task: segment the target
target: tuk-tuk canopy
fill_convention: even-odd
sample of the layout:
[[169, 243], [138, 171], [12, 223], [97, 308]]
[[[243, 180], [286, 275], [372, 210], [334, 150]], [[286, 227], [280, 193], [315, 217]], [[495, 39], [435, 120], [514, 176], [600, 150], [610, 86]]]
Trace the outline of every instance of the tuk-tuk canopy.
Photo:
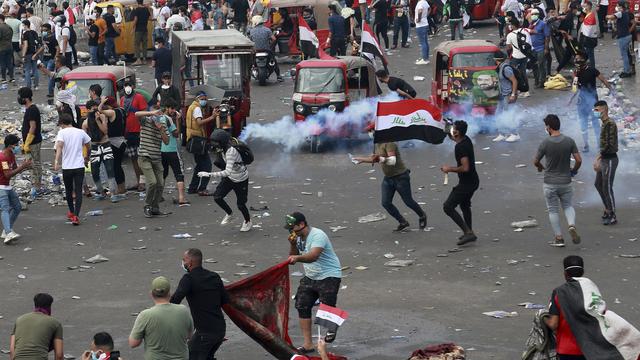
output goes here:
[[218, 29], [220, 30], [197, 31], [172, 31], [174, 41], [178, 39], [178, 43], [172, 42], [173, 46], [178, 46], [184, 51], [188, 53], [201, 53], [216, 52], [222, 50], [229, 52], [237, 51], [243, 53], [251, 53], [254, 48], [254, 43], [245, 36], [236, 30], [230, 29]]
[[489, 41], [483, 40], [454, 40], [450, 41], [445, 41], [441, 43], [433, 50], [437, 53], [442, 53], [448, 56], [460, 52], [491, 52], [500, 51], [497, 45]]
[[377, 83], [374, 66], [364, 58], [356, 56], [340, 56], [335, 59], [325, 60], [315, 59], [305, 60], [297, 64], [296, 71], [299, 71], [304, 68], [323, 67], [323, 68], [330, 67], [344, 67], [347, 73], [347, 76], [349, 76], [350, 71], [359, 78], [360, 74], [358, 72], [363, 68], [367, 69], [364, 75], [368, 89], [369, 96], [374, 96], [380, 93]]
[[64, 77], [65, 79], [72, 78], [79, 78], [83, 79], [92, 78], [97, 79], [106, 77], [102, 74], [108, 74], [114, 77], [116, 81], [125, 78], [125, 76], [132, 76], [134, 73], [133, 69], [122, 66], [82, 66], [84, 67], [79, 67], [67, 73]]

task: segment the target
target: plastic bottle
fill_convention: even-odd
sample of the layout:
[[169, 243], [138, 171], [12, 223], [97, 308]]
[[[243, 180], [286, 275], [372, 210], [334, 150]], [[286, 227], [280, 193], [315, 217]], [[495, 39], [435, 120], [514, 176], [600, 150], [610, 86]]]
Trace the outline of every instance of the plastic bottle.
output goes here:
[[88, 216], [100, 216], [104, 214], [103, 211], [104, 210], [93, 210], [95, 211], [90, 211], [85, 214]]
[[52, 181], [54, 185], [60, 186], [61, 184], [61, 177], [57, 174], [52, 176]]

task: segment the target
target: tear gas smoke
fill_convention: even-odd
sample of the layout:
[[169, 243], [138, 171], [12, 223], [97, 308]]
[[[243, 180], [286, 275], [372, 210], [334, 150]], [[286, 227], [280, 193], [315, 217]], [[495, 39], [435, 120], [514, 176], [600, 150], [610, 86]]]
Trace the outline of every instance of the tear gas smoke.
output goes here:
[[309, 116], [303, 121], [294, 121], [291, 116], [285, 116], [274, 122], [266, 124], [251, 123], [246, 126], [239, 137], [243, 142], [252, 139], [261, 140], [281, 145], [289, 152], [302, 146], [311, 135], [330, 135], [339, 133], [346, 128], [352, 136], [364, 136], [363, 132], [368, 123], [374, 120], [378, 101], [396, 101], [400, 99], [395, 92], [383, 97], [374, 97], [356, 101], [345, 108], [343, 112], [335, 113], [326, 108], [321, 110], [316, 114]]

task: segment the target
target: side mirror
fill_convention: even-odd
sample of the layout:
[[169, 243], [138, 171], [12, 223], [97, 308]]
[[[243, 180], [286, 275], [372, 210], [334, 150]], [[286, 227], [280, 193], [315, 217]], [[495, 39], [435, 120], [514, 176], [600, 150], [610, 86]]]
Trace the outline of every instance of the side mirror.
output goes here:
[[295, 68], [291, 68], [289, 72], [291, 77], [295, 79], [296, 75], [296, 70]]

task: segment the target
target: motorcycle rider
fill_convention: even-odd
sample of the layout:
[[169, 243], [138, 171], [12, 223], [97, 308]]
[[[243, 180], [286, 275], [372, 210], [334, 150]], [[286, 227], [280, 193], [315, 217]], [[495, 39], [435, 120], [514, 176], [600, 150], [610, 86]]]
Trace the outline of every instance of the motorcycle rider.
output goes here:
[[281, 82], [283, 81], [277, 61], [271, 49], [271, 41], [275, 42], [276, 38], [270, 29], [264, 25], [264, 20], [262, 16], [258, 15], [251, 18], [253, 27], [250, 31], [249, 34], [250, 39], [254, 42], [255, 46], [256, 52], [265, 52], [269, 54], [269, 62], [274, 61], [274, 70], [277, 76], [277, 80]]

